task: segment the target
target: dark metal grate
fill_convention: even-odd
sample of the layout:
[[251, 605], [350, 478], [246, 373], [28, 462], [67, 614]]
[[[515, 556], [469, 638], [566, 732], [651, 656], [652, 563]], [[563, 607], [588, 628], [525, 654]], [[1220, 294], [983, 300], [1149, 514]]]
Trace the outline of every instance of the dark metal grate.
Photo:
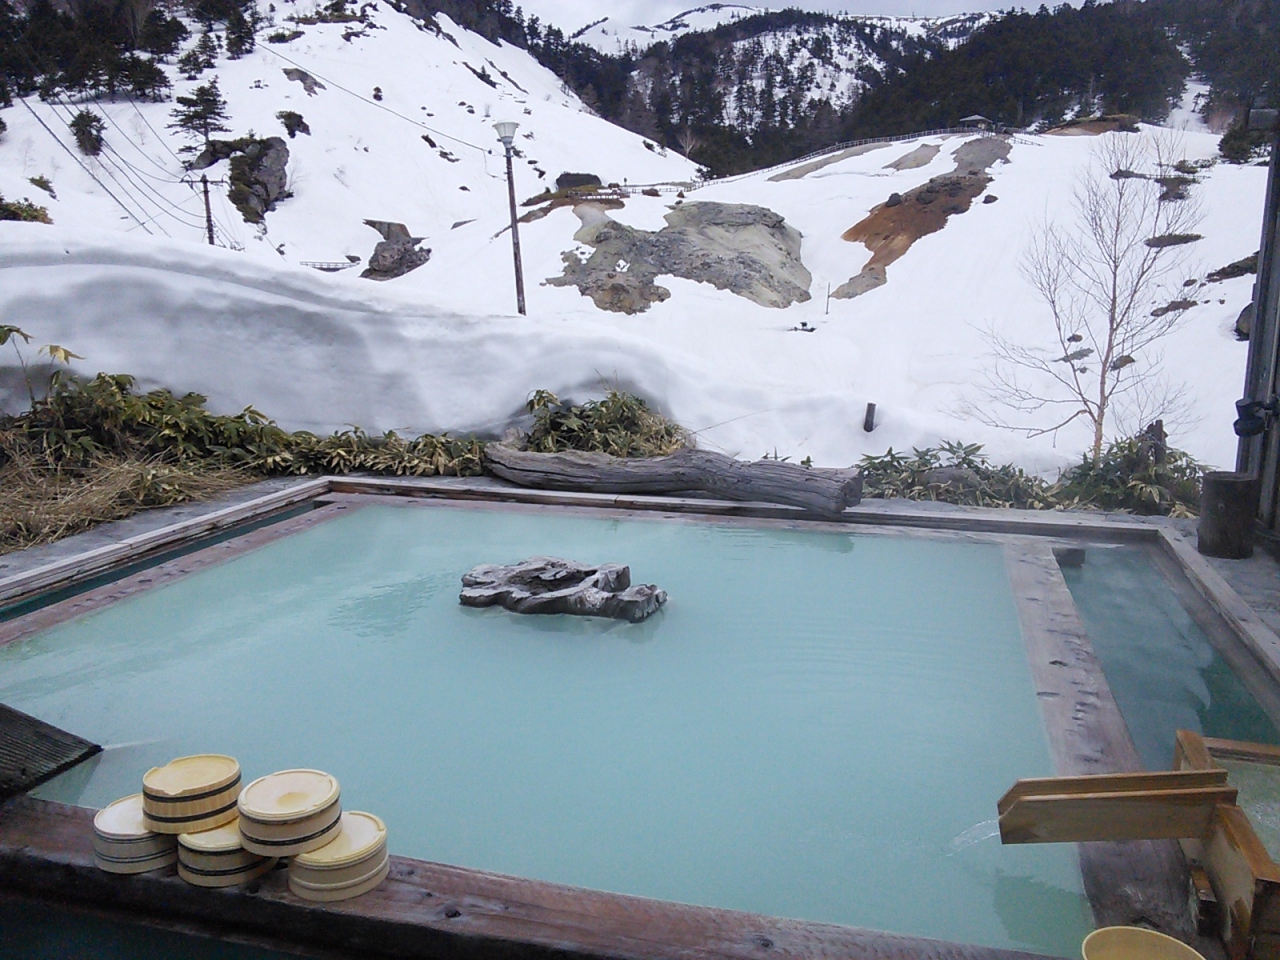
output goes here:
[[0, 799], [25, 792], [101, 751], [102, 747], [0, 703]]

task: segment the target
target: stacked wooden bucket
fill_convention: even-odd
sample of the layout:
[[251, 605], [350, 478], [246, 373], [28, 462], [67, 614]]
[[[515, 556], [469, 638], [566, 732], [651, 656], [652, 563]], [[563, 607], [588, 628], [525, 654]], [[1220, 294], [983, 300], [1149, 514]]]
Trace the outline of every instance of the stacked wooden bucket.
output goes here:
[[115, 802], [97, 813], [94, 820], [95, 863], [103, 870], [115, 873], [140, 873], [177, 864], [178, 874], [192, 885], [226, 888], [248, 882], [273, 869], [284, 858], [290, 858], [289, 887], [297, 896], [314, 901], [346, 900], [372, 890], [386, 877], [389, 867], [385, 824], [373, 814], [341, 810], [339, 782], [327, 773], [304, 769], [286, 770], [260, 778], [241, 789], [241, 770], [235, 759], [217, 754], [179, 758], [143, 776], [143, 792]]

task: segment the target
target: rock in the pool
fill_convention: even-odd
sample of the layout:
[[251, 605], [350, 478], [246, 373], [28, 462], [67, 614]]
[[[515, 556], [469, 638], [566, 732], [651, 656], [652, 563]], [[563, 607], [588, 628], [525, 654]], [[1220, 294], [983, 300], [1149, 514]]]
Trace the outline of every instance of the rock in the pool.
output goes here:
[[666, 592], [651, 584], [631, 585], [629, 566], [618, 564], [588, 565], [553, 557], [534, 557], [513, 565], [479, 565], [463, 576], [460, 603], [474, 607], [499, 605], [516, 613], [597, 616], [639, 622], [655, 612], [667, 599]]

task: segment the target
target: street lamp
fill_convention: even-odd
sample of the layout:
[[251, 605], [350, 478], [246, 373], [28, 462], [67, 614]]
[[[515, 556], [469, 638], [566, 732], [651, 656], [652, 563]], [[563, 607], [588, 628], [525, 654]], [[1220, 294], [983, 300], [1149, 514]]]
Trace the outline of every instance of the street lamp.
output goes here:
[[514, 121], [500, 121], [493, 125], [505, 149], [507, 182], [508, 187], [512, 241], [518, 312], [526, 316], [526, 309], [520, 248], [519, 242], [516, 203], [512, 166], [513, 140], [518, 123]]

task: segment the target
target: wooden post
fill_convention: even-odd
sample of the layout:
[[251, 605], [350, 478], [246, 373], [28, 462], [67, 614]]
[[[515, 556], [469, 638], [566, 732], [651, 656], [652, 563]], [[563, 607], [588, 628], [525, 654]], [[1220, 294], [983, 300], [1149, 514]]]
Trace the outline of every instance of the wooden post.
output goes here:
[[875, 428], [876, 404], [870, 401], [866, 406], [863, 427], [864, 432], [871, 433]]
[[1258, 474], [1231, 472], [1208, 472], [1203, 476], [1201, 511], [1198, 527], [1198, 551], [1207, 556], [1236, 559], [1252, 556], [1254, 524], [1259, 502], [1260, 482]]
[[209, 188], [209, 182], [207, 176], [202, 174], [201, 179], [206, 221], [207, 240], [209, 245], [215, 245], [214, 229], [210, 203]]
[[[1280, 211], [1280, 128], [1276, 110], [1249, 110], [1247, 122], [1250, 129], [1270, 132], [1271, 158], [1253, 298], [1255, 313], [1250, 335], [1243, 400], [1267, 402], [1276, 390], [1280, 363]], [[1240, 437], [1235, 470], [1258, 474], [1262, 480], [1256, 502], [1260, 520], [1267, 527], [1280, 530], [1280, 423], [1271, 420], [1262, 434]]]
[[518, 232], [518, 222], [512, 163], [512, 144], [509, 139], [504, 141], [506, 160], [506, 169], [509, 199], [515, 279], [517, 296], [517, 308], [520, 315], [526, 315], [525, 295], [522, 271], [522, 262]]

